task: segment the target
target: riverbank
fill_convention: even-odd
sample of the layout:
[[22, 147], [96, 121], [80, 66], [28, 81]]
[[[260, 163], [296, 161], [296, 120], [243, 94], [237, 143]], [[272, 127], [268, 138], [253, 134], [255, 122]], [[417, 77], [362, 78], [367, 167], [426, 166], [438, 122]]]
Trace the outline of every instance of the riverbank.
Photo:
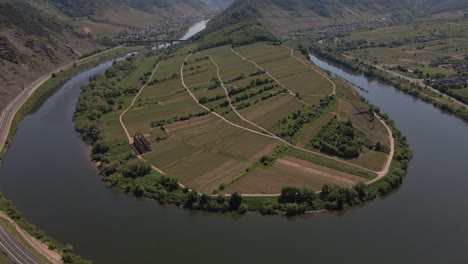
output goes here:
[[[409, 81], [409, 82], [418, 84], [421, 88], [428, 89], [433, 92], [437, 94], [437, 95], [445, 98], [449, 101], [451, 101], [460, 106], [467, 108], [467, 104], [466, 103], [461, 101], [463, 99], [458, 99], [454, 97], [455, 94], [444, 93], [428, 85], [424, 82], [424, 79], [420, 79], [409, 77], [405, 75], [389, 69], [384, 65], [380, 65], [367, 63], [363, 62], [364, 61], [359, 61], [360, 63], [364, 63], [368, 65], [369, 67], [373, 67], [384, 72], [388, 73], [401, 79], [404, 79]], [[343, 53], [341, 55], [347, 59], [352, 61], [357, 59]]]
[[39, 240], [23, 230], [22, 228], [18, 226], [14, 220], [9, 217], [6, 213], [0, 211], [0, 221], [2, 226], [4, 226], [23, 247], [45, 263], [49, 263], [58, 264], [63, 263], [61, 255], [54, 251], [50, 249], [48, 245]]
[[[205, 262], [209, 259], [224, 259], [227, 248], [235, 248], [242, 253], [224, 262], [233, 264], [242, 261], [244, 255], [250, 255], [253, 261], [279, 264], [293, 260], [298, 262], [310, 259], [310, 252], [320, 248], [313, 256], [317, 261], [337, 263], [360, 261], [365, 254], [367, 262], [399, 263], [411, 261], [435, 264], [447, 259], [447, 252], [450, 252], [450, 261], [462, 263], [466, 256], [462, 245], [466, 245], [467, 232], [464, 212], [458, 209], [468, 203], [463, 199], [468, 183], [465, 176], [468, 169], [463, 150], [467, 148], [467, 126], [459, 119], [393, 88], [358, 76], [352, 77], [339, 70], [316, 64], [366, 89], [368, 93], [357, 91], [389, 115], [404, 134], [415, 153], [403, 185], [384, 199], [379, 198], [364, 206], [356, 206], [343, 211], [293, 217], [226, 214], [179, 209], [173, 206], [163, 206], [152, 200], [134, 198], [104, 185], [93, 164], [89, 162], [89, 149], [73, 129], [72, 118], [76, 99], [83, 84], [76, 81], [73, 87], [68, 85], [56, 93], [37, 111], [22, 122], [0, 169], [0, 188], [30, 222], [60, 241], [72, 244], [79, 254], [98, 263], [106, 264], [152, 263], [156, 255], [161, 263]], [[213, 244], [211, 250], [206, 251], [206, 245], [211, 243], [212, 237], [222, 237], [222, 242]], [[178, 247], [188, 249], [188, 253], [174, 259]], [[285, 246], [277, 243], [285, 237], [295, 237]], [[28, 166], [24, 166], [24, 158], [30, 156], [35, 157]], [[284, 254], [285, 250], [294, 250], [294, 256]], [[173, 236], [176, 229], [182, 236]], [[452, 191], [440, 193], [441, 188]], [[389, 223], [388, 227], [382, 228], [382, 223]], [[446, 213], [440, 214], [440, 208], [444, 208]], [[333, 254], [338, 247], [341, 254]], [[89, 80], [89, 74], [81, 79]]]
[[410, 80], [393, 75], [371, 65], [360, 61], [347, 58], [340, 53], [335, 53], [329, 52], [319, 46], [312, 46], [308, 48], [314, 55], [320, 58], [328, 60], [345, 68], [351, 71], [362, 73], [367, 77], [375, 79], [392, 86], [410, 95], [420, 99], [433, 105], [460, 118], [466, 122], [468, 119], [468, 109], [463, 105], [453, 102], [428, 88], [421, 87], [418, 83], [412, 82]]
[[0, 194], [0, 217], [11, 223], [14, 229], [14, 232], [18, 232], [16, 237], [24, 247], [34, 255], [35, 255], [46, 263], [60, 264], [61, 263], [91, 263], [84, 260], [79, 256], [74, 254], [73, 247], [68, 245], [64, 246], [55, 240], [49, 237], [42, 231], [31, 225], [13, 206], [13, 205]]
[[[412, 155], [406, 140], [387, 117], [376, 110], [374, 114], [382, 116], [382, 121], [379, 116], [377, 122], [384, 122], [389, 136], [395, 135], [395, 143], [390, 139], [390, 161], [386, 161], [381, 172], [369, 187], [365, 183], [355, 185], [351, 188], [332, 185], [326, 185], [319, 194], [309, 190], [301, 189], [296, 193], [304, 193], [308, 200], [301, 198], [285, 199], [286, 194], [264, 196], [244, 195], [238, 193], [231, 195], [223, 195], [223, 190], [210, 194], [197, 193], [185, 188], [175, 179], [166, 175], [162, 170], [152, 167], [156, 171], [151, 172], [152, 165], [137, 158], [128, 147], [128, 140], [132, 143], [129, 130], [123, 123], [123, 116], [137, 101], [140, 109], [143, 103], [138, 97], [148, 83], [154, 84], [153, 76], [164, 58], [158, 54], [142, 54], [108, 70], [112, 74], [100, 75], [96, 76], [80, 96], [74, 118], [75, 126], [86, 142], [92, 146], [92, 159], [99, 164], [98, 169], [104, 180], [114, 187], [137, 197], [144, 197], [156, 200], [163, 204], [171, 204], [189, 209], [217, 212], [235, 212], [242, 213], [251, 212], [265, 214], [286, 214], [290, 216], [314, 211], [329, 210], [341, 210], [346, 207], [364, 203], [385, 195], [400, 185]], [[138, 80], [142, 81], [140, 89], [132, 88], [131, 94], [128, 89], [128, 80]], [[95, 94], [111, 94], [116, 95], [112, 98], [97, 97], [91, 105], [88, 99]], [[96, 106], [109, 104], [109, 108], [104, 109], [105, 113], [95, 114]], [[113, 77], [126, 82], [112, 87], [106, 84], [113, 82]], [[180, 78], [184, 85], [184, 73], [183, 66], [187, 61], [181, 61]], [[119, 123], [118, 127], [109, 124], [109, 118], [116, 119], [114, 124]], [[124, 102], [117, 107], [110, 104], [114, 102]], [[124, 135], [120, 136], [116, 129], [120, 131], [123, 126]], [[277, 159], [286, 153], [278, 153]], [[395, 144], [397, 155], [393, 155]], [[148, 76], [143, 80], [139, 77]], [[184, 87], [190, 93], [189, 87]]]
[[81, 72], [96, 66], [103, 62], [107, 61], [136, 49], [135, 47], [123, 47], [119, 47], [104, 51], [79, 60], [75, 62], [59, 68], [41, 77], [34, 82], [20, 94], [5, 108], [0, 118], [0, 164], [10, 142], [16, 131], [17, 126], [25, 116], [35, 111], [44, 101], [67, 81], [77, 74]]
[[[100, 64], [104, 62], [123, 55], [138, 48], [132, 47], [118, 47], [113, 49], [107, 50], [82, 59], [76, 62], [60, 68], [40, 78], [33, 83], [14, 100], [5, 110], [1, 120], [0, 149], [0, 163], [2, 160], [3, 156], [8, 148], [11, 138], [15, 135], [18, 124], [22, 121], [24, 117], [38, 109], [42, 104], [49, 97], [66, 82], [77, 74]], [[68, 249], [47, 236], [28, 223], [13, 207], [8, 201], [2, 200], [0, 216], [5, 211], [5, 217], [15, 222], [18, 231], [32, 247], [43, 255], [52, 263], [61, 263], [62, 256], [66, 263], [83, 263], [84, 261], [79, 257], [74, 255], [72, 250]], [[57, 249], [59, 253], [49, 249]]]

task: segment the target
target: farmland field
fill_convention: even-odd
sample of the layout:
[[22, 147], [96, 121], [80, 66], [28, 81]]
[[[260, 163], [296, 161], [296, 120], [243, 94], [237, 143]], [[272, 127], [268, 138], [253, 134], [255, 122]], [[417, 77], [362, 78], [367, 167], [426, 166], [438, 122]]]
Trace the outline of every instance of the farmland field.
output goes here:
[[[128, 145], [124, 130], [131, 136], [140, 132], [151, 144], [151, 150], [140, 156], [159, 173], [176, 179], [180, 184], [198, 192], [210, 194], [238, 192], [244, 194], [277, 194], [286, 186], [306, 187], [318, 192], [325, 183], [349, 186], [372, 179], [385, 165], [388, 153], [373, 149], [378, 144], [384, 150], [390, 149], [386, 127], [373, 114], [372, 109], [346, 84], [322, 72], [286, 47], [268, 43], [259, 43], [237, 48], [225, 46], [194, 52], [187, 48], [165, 50], [141, 54], [116, 67], [109, 78], [113, 85], [125, 91], [109, 102], [113, 105], [112, 110], [102, 115], [104, 136], [97, 141], [110, 146], [107, 155], [132, 160], [131, 149]], [[324, 128], [334, 120], [352, 127], [357, 139], [335, 148], [343, 149], [358, 145], [361, 150], [357, 156], [349, 159], [314, 148], [312, 144], [317, 136], [325, 133]], [[125, 176], [114, 173], [109, 177], [114, 181], [129, 182]], [[110, 175], [118, 164], [108, 165]], [[136, 69], [127, 74], [121, 69]], [[103, 86], [108, 87], [106, 81], [102, 80]]]
[[467, 104], [468, 102], [467, 89], [468, 81], [466, 77], [468, 58], [468, 30], [468, 17], [462, 17], [438, 19], [423, 19], [404, 24], [371, 29], [359, 30], [339, 39], [336, 46], [349, 58], [355, 58], [372, 64], [381, 66], [411, 78], [420, 79], [425, 83]]

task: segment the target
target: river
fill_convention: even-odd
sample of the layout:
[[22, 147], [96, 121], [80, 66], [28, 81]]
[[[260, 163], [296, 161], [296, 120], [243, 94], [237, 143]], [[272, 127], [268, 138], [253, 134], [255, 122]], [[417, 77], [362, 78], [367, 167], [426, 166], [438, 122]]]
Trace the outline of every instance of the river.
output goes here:
[[354, 74], [347, 73], [331, 65], [312, 57], [316, 64], [368, 90], [360, 93], [388, 114], [407, 137], [415, 154], [404, 183], [400, 189], [385, 199], [379, 199], [363, 207], [348, 209], [343, 212], [304, 216], [290, 219], [282, 216], [270, 216], [219, 214], [184, 210], [179, 208], [162, 206], [152, 200], [140, 200], [109, 188], [101, 180], [95, 167], [89, 160], [89, 148], [73, 129], [72, 117], [81, 86], [86, 83], [90, 76], [109, 67], [110, 62], [78, 75], [68, 82], [44, 103], [42, 107], [22, 121], [0, 168], [0, 190], [30, 222], [64, 244], [72, 244], [79, 255], [98, 263], [283, 263], [306, 262], [339, 263], [467, 263], [466, 248], [468, 244], [468, 199], [464, 198], [468, 188], [468, 126], [460, 120], [390, 87]]

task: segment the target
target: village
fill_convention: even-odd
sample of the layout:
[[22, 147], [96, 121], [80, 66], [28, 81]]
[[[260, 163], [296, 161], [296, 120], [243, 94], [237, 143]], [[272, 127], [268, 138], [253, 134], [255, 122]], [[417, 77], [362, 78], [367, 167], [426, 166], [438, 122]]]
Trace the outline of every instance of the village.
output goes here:
[[181, 17], [171, 17], [167, 18], [163, 21], [161, 23], [150, 25], [142, 29], [132, 28], [121, 32], [118, 37], [119, 40], [153, 40], [156, 38], [163, 36], [171, 36], [181, 31], [185, 25], [188, 25], [192, 22], [193, 18], [185, 15]]

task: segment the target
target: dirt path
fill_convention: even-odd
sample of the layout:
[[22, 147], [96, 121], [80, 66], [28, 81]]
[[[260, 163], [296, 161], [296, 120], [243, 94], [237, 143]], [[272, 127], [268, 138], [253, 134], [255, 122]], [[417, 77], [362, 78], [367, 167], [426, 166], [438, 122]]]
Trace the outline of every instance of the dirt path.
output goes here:
[[[148, 80], [140, 89], [133, 99], [129, 107], [124, 110], [119, 117], [120, 124], [124, 131], [128, 139], [129, 143], [129, 144], [133, 144], [133, 140], [129, 133], [127, 128], [123, 120], [124, 115], [133, 107], [136, 101], [140, 95], [147, 86], [147, 83], [152, 80], [158, 69], [160, 65], [163, 61], [160, 61], [156, 66], [152, 72], [152, 73]], [[153, 165], [151, 165], [152, 169], [163, 175], [167, 174], [162, 170]], [[142, 160], [144, 160], [139, 154], [137, 157]]]
[[[262, 127], [246, 119], [236, 111], [230, 100], [229, 96], [227, 95], [227, 91], [219, 74], [219, 68], [215, 61], [210, 57], [211, 61], [213, 62], [217, 69], [218, 78], [220, 81], [225, 92], [231, 107], [236, 114], [243, 120], [267, 133], [267, 134], [262, 133], [240, 126], [229, 121], [215, 112], [210, 112], [213, 114], [224, 120], [226, 122], [238, 128], [275, 139], [292, 148], [311, 154], [330, 160], [356, 168], [362, 170], [380, 175], [383, 173], [386, 174], [385, 170], [381, 171], [375, 171], [343, 160], [313, 151], [294, 145], [283, 139], [279, 137]], [[184, 63], [181, 68], [181, 73], [183, 85], [192, 97], [197, 103], [199, 105], [205, 109], [211, 111], [206, 107], [199, 103], [197, 99], [190, 90], [184, 83], [183, 73]], [[189, 54], [184, 62], [186, 62], [192, 54]], [[328, 81], [332, 82], [329, 78]]]
[[259, 65], [253, 61], [246, 58], [244, 56], [237, 52], [232, 48], [230, 50], [245, 61], [249, 62], [255, 66], [259, 69], [263, 71], [280, 86], [287, 90], [290, 95], [293, 96], [303, 104], [309, 106], [311, 105], [309, 104], [297, 97], [296, 98], [296, 93], [295, 93], [289, 89], [271, 74], [266, 70]]
[[130, 144], [132, 144], [132, 138], [129, 133], [123, 121], [123, 118], [126, 113], [133, 107], [136, 101], [140, 95], [146, 87], [148, 82], [152, 80], [156, 72], [160, 65], [163, 61], [162, 61], [157, 64], [147, 82], [142, 86], [137, 94], [136, 94], [128, 108], [127, 108], [123, 111], [119, 117], [119, 120], [122, 127], [127, 137]]
[[[291, 147], [320, 157], [338, 162], [358, 169], [377, 174], [377, 178], [367, 183], [369, 184], [378, 180], [387, 174], [393, 157], [394, 148], [393, 137], [388, 126], [379, 118], [380, 121], [383, 122], [389, 132], [389, 139], [391, 143], [391, 152], [384, 168], [382, 171], [376, 171], [332, 157], [306, 149], [294, 145], [275, 135], [264, 128], [246, 119], [235, 109], [229, 96], [227, 88], [225, 87], [220, 75], [220, 68], [214, 59], [210, 55], [209, 57], [211, 61], [215, 66], [217, 70], [217, 76], [225, 93], [231, 108], [237, 116], [246, 122], [260, 129], [266, 133], [263, 133], [238, 125], [228, 120], [219, 114], [211, 110], [202, 104], [201, 105], [196, 97], [185, 83], [184, 74], [184, 68], [185, 64], [194, 53], [190, 53], [185, 59], [181, 66], [180, 70], [181, 82], [183, 86], [192, 98], [199, 106], [208, 111], [213, 115], [222, 120], [230, 125], [243, 130], [246, 131], [277, 140]], [[132, 101], [131, 105], [121, 114], [119, 118], [121, 125], [125, 132], [130, 143], [132, 140], [123, 121], [123, 117], [132, 107], [141, 93], [147, 85], [145, 83]], [[281, 194], [241, 194], [245, 197], [276, 197]], [[153, 71], [149, 79], [150, 80], [153, 78], [161, 63], [160, 61]], [[167, 174], [153, 165], [152, 168], [162, 174]], [[326, 79], [332, 83], [336, 87], [334, 83], [328, 78]], [[186, 187], [180, 183], [179, 184], [182, 188]], [[271, 79], [275, 79], [272, 75]], [[139, 158], [143, 160], [143, 158], [139, 156]]]
[[32, 236], [17, 225], [11, 218], [7, 216], [4, 212], [0, 211], [0, 217], [7, 220], [9, 222], [13, 225], [15, 229], [30, 246], [49, 261], [54, 264], [58, 264], [63, 263], [61, 260], [62, 258], [60, 254], [54, 251], [49, 249], [47, 245]]
[[262, 133], [233, 123], [217, 113], [213, 111], [212, 111], [207, 107], [202, 104], [200, 104], [198, 100], [195, 96], [190, 90], [186, 84], [184, 80], [184, 75], [183, 71], [185, 62], [191, 57], [193, 53], [190, 53], [185, 59], [185, 60], [181, 67], [180, 71], [182, 84], [186, 90], [195, 102], [201, 107], [212, 114], [229, 124], [240, 129], [264, 136], [266, 136], [275, 139], [278, 137], [274, 136], [273, 136]]
[[333, 92], [329, 95], [336, 95], [336, 84], [325, 74], [311, 65], [294, 56], [294, 49], [291, 48], [283, 45], [280, 45], [283, 47], [290, 50], [291, 51], [290, 56], [292, 58], [296, 60], [307, 67], [313, 70], [326, 79], [331, 83], [333, 87]]
[[269, 135], [273, 138], [278, 138], [277, 136], [266, 129], [251, 121], [245, 118], [240, 114], [232, 103], [232, 101], [229, 95], [227, 88], [226, 88], [220, 75], [220, 69], [218, 65], [211, 56], [208, 56], [216, 68], [217, 73], [217, 77], [220, 82], [222, 87], [224, 91], [230, 107], [236, 115], [244, 121], [251, 125], [256, 127], [263, 131]]
[[371, 184], [381, 179], [387, 175], [390, 169], [391, 163], [393, 159], [395, 147], [394, 139], [393, 134], [390, 128], [379, 116], [374, 113], [374, 114], [386, 128], [388, 132], [388, 137], [390, 144], [390, 153], [385, 164], [384, 168], [378, 173], [377, 177], [367, 182], [367, 184]]

